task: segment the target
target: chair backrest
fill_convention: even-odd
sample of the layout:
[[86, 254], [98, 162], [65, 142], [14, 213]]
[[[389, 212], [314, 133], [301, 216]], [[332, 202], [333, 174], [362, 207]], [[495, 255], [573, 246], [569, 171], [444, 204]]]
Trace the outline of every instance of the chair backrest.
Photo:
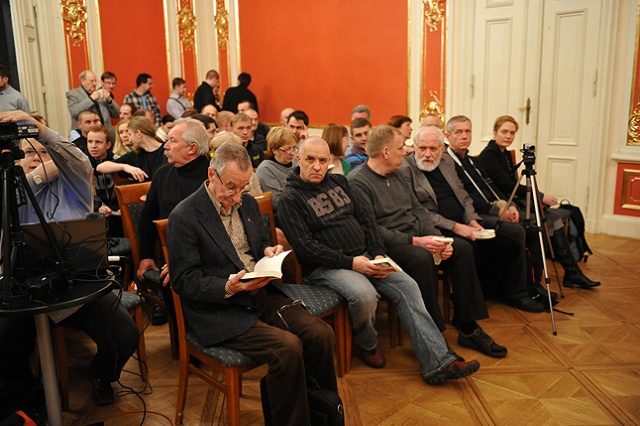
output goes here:
[[168, 220], [167, 218], [161, 219], [153, 221], [158, 231], [159, 239], [162, 249], [165, 260], [168, 265], [169, 261], [167, 242], [167, 236]]
[[[182, 305], [180, 296], [176, 292], [172, 290], [174, 306], [175, 310], [179, 342], [184, 342], [185, 342], [186, 328], [183, 313]], [[153, 221], [157, 228], [159, 239], [166, 262], [169, 267], [169, 259], [167, 243], [167, 238], [168, 218]], [[184, 343], [180, 344], [180, 351], [184, 347]]]
[[276, 231], [275, 220], [272, 203], [272, 192], [265, 192], [258, 194], [254, 195], [254, 197], [258, 203], [261, 213], [264, 219], [265, 227], [268, 227], [271, 236], [272, 244], [277, 244], [277, 238]]
[[[258, 202], [260, 210], [263, 216], [265, 224], [271, 234], [272, 244], [282, 244], [286, 250], [291, 248], [282, 231], [275, 226], [275, 219], [272, 204], [272, 192], [267, 192], [253, 196]], [[295, 256], [295, 253], [291, 253], [285, 260], [282, 266], [283, 277], [281, 281], [291, 283], [302, 283], [302, 272], [301, 267]]]
[[141, 201], [141, 197], [146, 195], [150, 189], [151, 182], [144, 182], [144, 183], [125, 185], [118, 185], [115, 187], [121, 214], [125, 236], [130, 239], [135, 267], [138, 267], [140, 260], [139, 246], [138, 223], [142, 211], [143, 205]]

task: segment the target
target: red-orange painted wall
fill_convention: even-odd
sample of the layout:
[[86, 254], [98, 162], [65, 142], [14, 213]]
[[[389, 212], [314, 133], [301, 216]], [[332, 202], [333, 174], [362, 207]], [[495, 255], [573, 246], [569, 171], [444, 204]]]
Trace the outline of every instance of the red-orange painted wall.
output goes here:
[[[128, 0], [100, 0], [99, 4], [102, 39], [103, 57], [105, 70], [94, 70], [99, 77], [103, 71], [108, 70], [116, 74], [118, 81], [114, 96], [117, 102], [121, 103], [125, 95], [134, 89], [137, 75], [141, 73], [149, 73], [153, 79], [153, 85], [152, 92], [157, 99], [162, 113], [166, 113], [166, 101], [170, 93], [170, 81], [168, 76], [167, 53], [164, 22], [163, 0], [155, 0], [136, 1]], [[188, 87], [191, 92], [191, 86], [199, 84], [191, 81]]]
[[295, 2], [280, 0], [239, 0], [241, 70], [252, 75], [251, 89], [258, 98], [261, 120], [268, 122], [279, 122], [279, 112], [286, 107], [302, 109], [310, 116], [311, 125], [322, 125], [330, 122], [349, 123], [353, 106], [364, 103], [372, 109], [373, 125], [385, 122], [393, 114], [407, 114], [408, 61], [407, 56], [407, 2], [380, 0], [363, 0], [359, 1], [329, 0], [306, 2]]

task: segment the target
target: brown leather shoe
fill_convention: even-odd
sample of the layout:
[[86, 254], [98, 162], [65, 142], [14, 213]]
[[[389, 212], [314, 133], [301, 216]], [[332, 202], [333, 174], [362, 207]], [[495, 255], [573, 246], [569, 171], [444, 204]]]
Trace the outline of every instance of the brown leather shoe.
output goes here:
[[382, 368], [385, 366], [386, 362], [385, 356], [383, 351], [379, 347], [375, 347], [377, 348], [368, 351], [366, 350], [362, 350], [362, 359], [364, 363], [373, 368]]

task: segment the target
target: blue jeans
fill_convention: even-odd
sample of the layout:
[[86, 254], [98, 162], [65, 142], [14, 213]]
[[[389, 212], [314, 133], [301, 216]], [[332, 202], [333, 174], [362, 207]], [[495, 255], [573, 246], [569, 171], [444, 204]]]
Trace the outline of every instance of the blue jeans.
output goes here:
[[398, 314], [410, 337], [414, 351], [418, 359], [421, 372], [423, 377], [431, 376], [443, 367], [455, 360], [455, 356], [449, 352], [446, 342], [426, 309], [417, 283], [404, 272], [393, 272], [383, 279], [372, 278], [352, 270], [342, 269], [331, 269], [319, 265], [307, 278], [314, 284], [330, 288], [340, 294], [347, 300], [349, 313], [353, 327], [353, 338], [356, 345], [365, 350], [374, 349], [377, 345], [377, 332], [374, 326], [379, 293], [384, 295], [396, 305]]

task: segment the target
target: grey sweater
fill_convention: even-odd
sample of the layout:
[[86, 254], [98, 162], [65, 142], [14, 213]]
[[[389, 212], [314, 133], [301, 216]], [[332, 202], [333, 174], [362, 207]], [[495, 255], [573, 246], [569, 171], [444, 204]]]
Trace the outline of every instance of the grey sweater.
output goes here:
[[406, 178], [398, 171], [385, 176], [379, 175], [370, 168], [368, 164], [366, 164], [347, 175], [349, 182], [357, 202], [369, 210], [374, 212], [384, 244], [390, 246], [401, 244], [412, 244], [413, 236], [442, 235], [434, 226], [431, 214], [417, 200]]
[[295, 168], [293, 163], [286, 165], [281, 164], [274, 160], [270, 159], [266, 159], [260, 163], [256, 170], [256, 175], [259, 179], [261, 188], [265, 192], [272, 191], [272, 204], [275, 211], [280, 197], [286, 185], [288, 175]]

